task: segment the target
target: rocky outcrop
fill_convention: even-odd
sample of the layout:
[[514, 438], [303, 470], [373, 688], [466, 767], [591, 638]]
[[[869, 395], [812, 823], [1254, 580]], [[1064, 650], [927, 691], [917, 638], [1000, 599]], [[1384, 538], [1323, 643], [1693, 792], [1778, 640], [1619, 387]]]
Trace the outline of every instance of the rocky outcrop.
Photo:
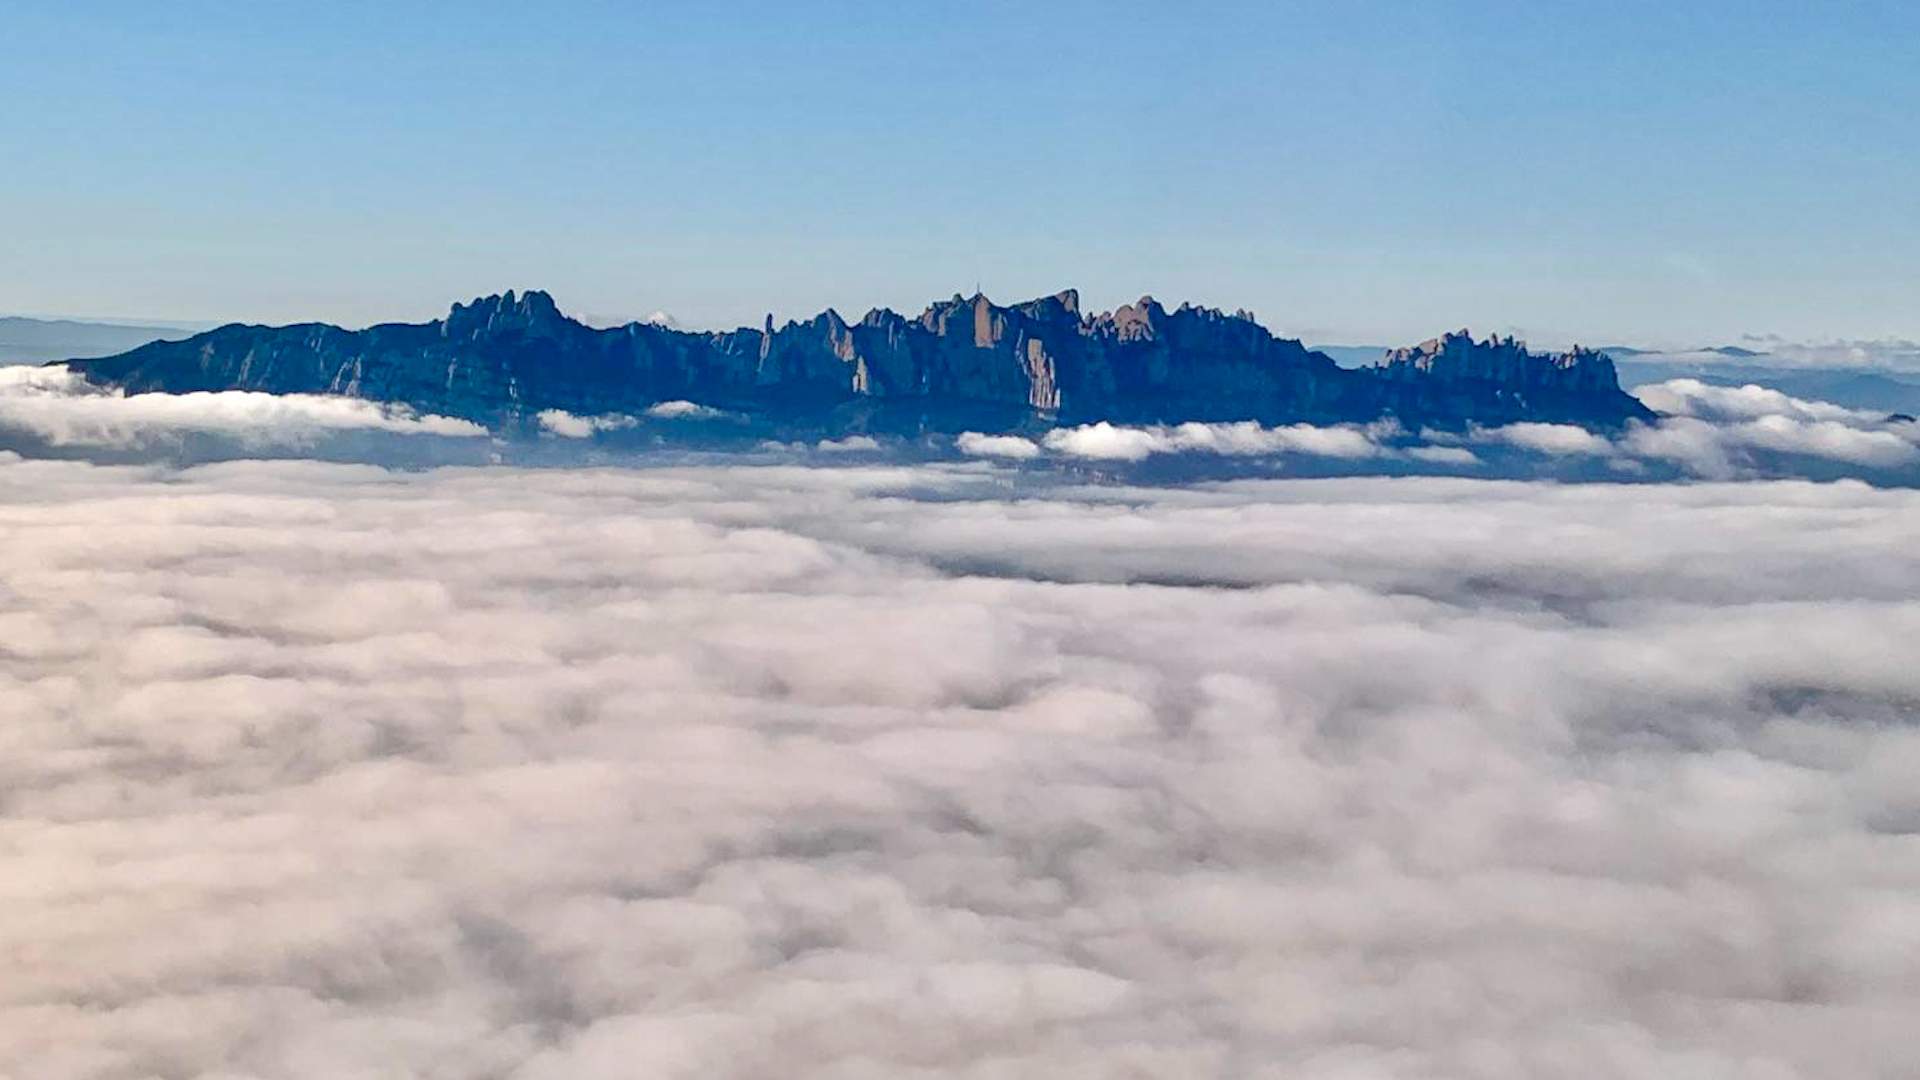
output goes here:
[[[1475, 341], [1465, 329], [1410, 347], [1389, 351], [1376, 371], [1385, 388], [1383, 407], [1396, 415], [1429, 417], [1507, 415], [1527, 419], [1562, 419], [1606, 422], [1602, 414], [1584, 418], [1583, 413], [1624, 397], [1636, 407], [1638, 402], [1620, 391], [1615, 365], [1607, 355], [1576, 346], [1566, 353], [1534, 354], [1510, 336]], [[1640, 409], [1626, 415], [1646, 415]]]
[[1509, 339], [1476, 342], [1463, 331], [1391, 353], [1376, 368], [1346, 369], [1295, 341], [1274, 337], [1249, 314], [1183, 304], [1170, 311], [1149, 296], [1105, 314], [1083, 315], [1077, 292], [1069, 291], [1009, 306], [995, 305], [982, 295], [937, 301], [915, 318], [876, 308], [851, 324], [831, 309], [808, 320], [716, 333], [687, 332], [649, 322], [597, 330], [566, 317], [545, 292], [507, 293], [455, 305], [445, 319], [425, 324], [386, 324], [352, 332], [320, 323], [281, 327], [230, 325], [177, 342], [155, 342], [113, 357], [68, 362], [89, 380], [135, 392], [245, 389], [281, 393], [337, 394], [397, 402], [510, 430], [543, 409], [592, 414], [640, 411], [657, 402], [684, 399], [767, 419], [829, 428], [934, 430], [1094, 421], [1242, 420], [1336, 422], [1395, 416], [1408, 424], [1450, 427], [1529, 420], [1612, 426], [1647, 412], [1619, 388], [1611, 360], [1588, 350], [1540, 356]]

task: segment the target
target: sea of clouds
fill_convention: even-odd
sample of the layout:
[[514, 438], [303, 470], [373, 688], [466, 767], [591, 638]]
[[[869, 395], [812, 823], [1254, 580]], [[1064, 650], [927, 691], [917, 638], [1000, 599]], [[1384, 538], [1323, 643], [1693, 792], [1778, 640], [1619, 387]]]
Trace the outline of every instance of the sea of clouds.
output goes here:
[[824, 466], [396, 470], [301, 461], [162, 466], [0, 458], [0, 1077], [45, 1078], [1186, 1077], [1896, 1077], [1920, 1072], [1911, 1019], [1920, 1008], [1920, 492], [1845, 482], [1566, 484], [1442, 478], [1265, 479], [1159, 487], [1078, 483], [1029, 460], [1073, 446], [1035, 444], [1028, 461], [893, 465], [841, 451]]

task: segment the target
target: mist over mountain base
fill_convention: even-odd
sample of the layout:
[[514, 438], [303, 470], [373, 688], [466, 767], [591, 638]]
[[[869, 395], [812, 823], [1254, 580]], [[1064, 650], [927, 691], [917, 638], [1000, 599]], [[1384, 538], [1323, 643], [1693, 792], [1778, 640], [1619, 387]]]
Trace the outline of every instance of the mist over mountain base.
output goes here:
[[814, 450], [813, 465], [391, 469], [295, 461], [161, 467], [0, 458], [1, 861], [0, 1075], [33, 1076], [890, 1077], [909, 1076], [1895, 1077], [1920, 1068], [1906, 1020], [1920, 1005], [1920, 801], [1915, 797], [1920, 494], [1847, 483], [1565, 485], [1434, 478], [1242, 481], [1143, 487], [975, 462], [842, 464], [872, 450]]
[[1391, 418], [1365, 423], [1188, 422], [1172, 424], [1013, 424], [1005, 411], [984, 402], [967, 414], [981, 430], [916, 431], [905, 413], [888, 413], [898, 426], [869, 424], [893, 406], [875, 402], [830, 411], [825, 421], [771, 420], [681, 399], [658, 403], [637, 413], [576, 414], [552, 408], [524, 417], [509, 432], [395, 403], [343, 396], [232, 390], [136, 394], [95, 386], [68, 369], [49, 367], [0, 369], [0, 450], [34, 458], [182, 465], [242, 459], [283, 458], [365, 463], [407, 468], [492, 464], [559, 467], [705, 462], [723, 464], [992, 461], [1037, 474], [1166, 484], [1252, 476], [1452, 475], [1465, 477], [1627, 482], [1751, 478], [1861, 479], [1884, 486], [1920, 485], [1920, 426], [1907, 416], [1804, 399], [1755, 385], [1731, 387], [1682, 378], [1635, 387], [1636, 399], [1652, 418], [1598, 431], [1570, 424], [1523, 422], [1452, 429], [1410, 428]]

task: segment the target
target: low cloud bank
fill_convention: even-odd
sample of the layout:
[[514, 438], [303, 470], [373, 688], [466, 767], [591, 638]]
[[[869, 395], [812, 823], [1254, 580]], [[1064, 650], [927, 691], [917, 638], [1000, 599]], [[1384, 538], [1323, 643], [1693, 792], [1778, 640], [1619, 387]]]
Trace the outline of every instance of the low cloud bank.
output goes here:
[[1809, 342], [1788, 341], [1774, 335], [1750, 335], [1743, 338], [1747, 343], [1766, 350], [1768, 358], [1802, 365], [1842, 368], [1878, 368], [1896, 371], [1920, 372], [1920, 342], [1898, 338], [1860, 339], [1843, 339]]
[[387, 471], [306, 463], [239, 463], [170, 472], [0, 458], [1, 891], [0, 1076], [505, 1077], [1044, 1076], [1872, 1077], [1920, 1072], [1908, 1020], [1920, 1006], [1920, 730], [1920, 553], [1911, 542], [1920, 493], [1842, 484], [1546, 485], [1442, 479], [1235, 482], [1182, 488], [1071, 487], [1001, 466]]
[[0, 429], [22, 430], [55, 446], [103, 446], [128, 449], [185, 434], [219, 434], [254, 446], [307, 444], [329, 432], [360, 430], [469, 438], [486, 434], [484, 427], [449, 417], [424, 416], [404, 406], [303, 394], [256, 394], [247, 390], [224, 390], [215, 394], [124, 394], [89, 384], [63, 367], [8, 367], [0, 370]]
[[464, 420], [416, 413], [405, 407], [341, 397], [305, 395], [275, 395], [246, 391], [128, 395], [95, 387], [63, 367], [0, 367], [0, 428], [24, 433], [53, 445], [133, 448], [189, 434], [224, 435], [248, 445], [306, 445], [328, 433], [359, 431], [466, 438], [487, 435], [485, 428]]
[[1299, 457], [1366, 463], [1371, 471], [1391, 472], [1413, 463], [1438, 468], [1483, 471], [1489, 462], [1472, 448], [1507, 452], [1495, 469], [1518, 475], [1555, 463], [1584, 462], [1602, 475], [1645, 475], [1651, 466], [1666, 470], [1656, 475], [1716, 479], [1799, 475], [1810, 464], [1864, 469], [1877, 479], [1916, 480], [1886, 474], [1920, 467], [1920, 425], [1872, 412], [1798, 398], [1759, 386], [1720, 387], [1690, 378], [1637, 387], [1635, 393], [1661, 416], [1652, 423], [1632, 423], [1613, 436], [1570, 425], [1529, 422], [1469, 429], [1465, 434], [1437, 431], [1407, 432], [1395, 424], [1264, 427], [1255, 423], [1190, 423], [1171, 426], [1123, 426], [1104, 422], [1054, 430], [1037, 439], [967, 433], [956, 439], [956, 450], [967, 456], [1021, 460], [1054, 459], [1138, 463], [1160, 456]]
[[1357, 426], [1319, 426], [1300, 424], [1267, 428], [1253, 422], [1217, 423], [1187, 423], [1166, 427], [1129, 428], [1102, 422], [1096, 424], [1050, 431], [1041, 442], [1048, 449], [1072, 457], [1106, 460], [1139, 461], [1152, 455], [1197, 452], [1229, 456], [1251, 456], [1295, 453], [1338, 458], [1366, 458], [1381, 453], [1375, 430]]
[[1796, 398], [1777, 390], [1750, 384], [1736, 387], [1713, 385], [1694, 379], [1681, 378], [1636, 388], [1635, 393], [1648, 407], [1662, 414], [1725, 421], [1742, 421], [1774, 416], [1804, 421], [1833, 421], [1860, 424], [1879, 422], [1884, 416], [1827, 403]]
[[[476, 423], [353, 398], [240, 392], [127, 395], [94, 387], [62, 368], [10, 368], [0, 372], [0, 445], [32, 454], [63, 450], [100, 459], [171, 455], [176, 460], [210, 460], [281, 452], [385, 463], [460, 460], [489, 452], [522, 461], [577, 462], [585, 456], [566, 447], [591, 443], [599, 451], [638, 452], [644, 433], [646, 448], [718, 447], [815, 454], [896, 450], [1048, 464], [1097, 463], [1125, 472], [1129, 465], [1171, 471], [1164, 463], [1182, 460], [1183, 474], [1264, 471], [1358, 474], [1459, 472], [1474, 475], [1584, 479], [1758, 478], [1860, 476], [1881, 484], [1920, 484], [1920, 424], [1878, 413], [1809, 400], [1754, 386], [1730, 388], [1682, 378], [1636, 389], [1661, 418], [1607, 435], [1564, 424], [1525, 423], [1455, 432], [1405, 430], [1396, 423], [1265, 426], [1251, 422], [1133, 426], [1099, 423], [1054, 429], [1033, 437], [965, 432], [950, 442], [857, 434], [821, 440], [686, 401], [663, 402], [638, 415], [588, 416], [550, 409], [535, 415], [540, 447], [474, 443], [489, 432]], [[721, 419], [728, 424], [675, 423]]]

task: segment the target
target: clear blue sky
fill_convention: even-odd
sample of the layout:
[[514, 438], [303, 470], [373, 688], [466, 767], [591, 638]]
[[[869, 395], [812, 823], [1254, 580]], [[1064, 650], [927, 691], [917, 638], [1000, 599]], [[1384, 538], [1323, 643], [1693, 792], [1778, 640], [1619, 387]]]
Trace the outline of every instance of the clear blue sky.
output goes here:
[[1920, 337], [1920, 19], [1913, 3], [633, 3], [99, 3], [17, 0], [0, 8], [0, 311], [211, 319], [371, 321], [436, 317], [454, 297], [544, 286], [574, 313], [619, 318], [665, 309], [695, 326], [883, 304], [909, 309], [976, 283], [1008, 300], [1078, 285], [1090, 305], [1109, 306], [1143, 293], [1251, 308], [1277, 330], [1318, 340], [1405, 342], [1455, 325], [1519, 330], [1539, 340], [1723, 341], [1741, 333]]

